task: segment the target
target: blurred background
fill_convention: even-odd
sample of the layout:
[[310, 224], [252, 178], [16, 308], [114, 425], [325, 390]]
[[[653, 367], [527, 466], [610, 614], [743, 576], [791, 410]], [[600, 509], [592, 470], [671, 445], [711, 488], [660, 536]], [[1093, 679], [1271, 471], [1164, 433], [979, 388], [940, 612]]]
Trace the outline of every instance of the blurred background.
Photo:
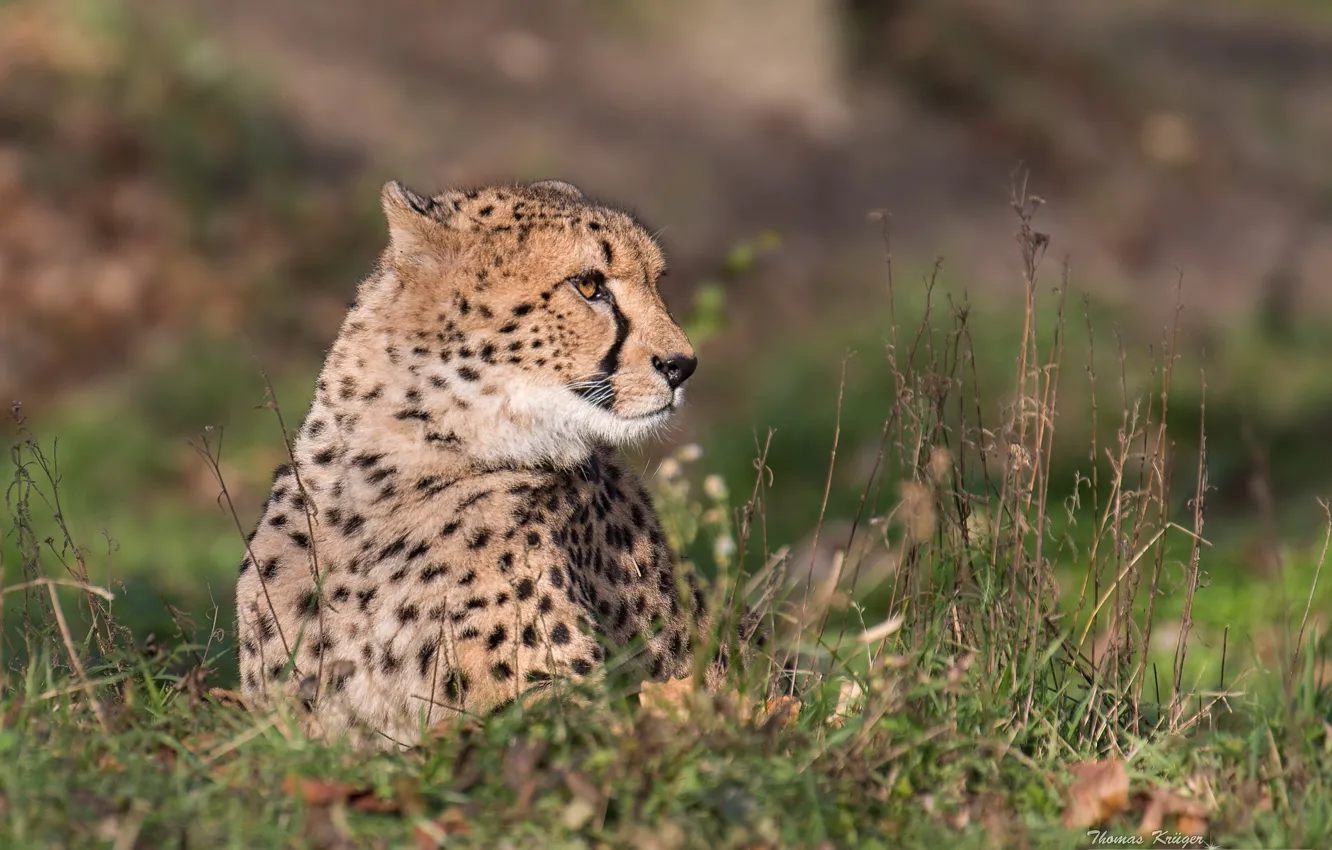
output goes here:
[[[1040, 333], [1048, 340], [1064, 261], [1068, 258], [1067, 347], [1051, 494], [1062, 499], [1088, 464], [1093, 409], [1112, 436], [1124, 404], [1153, 388], [1169, 326], [1179, 324], [1169, 420], [1178, 457], [1195, 457], [1205, 397], [1208, 449], [1208, 587], [1194, 616], [1221, 629], [1243, 611], [1260, 623], [1288, 593], [1303, 600], [1323, 536], [1323, 513], [1315, 498], [1332, 484], [1332, 280], [1332, 7], [1318, 0], [1123, 0], [1071, 3], [1048, 0], [491, 0], [485, 4], [435, 0], [0, 0], [0, 400], [22, 402], [0, 427], [6, 444], [32, 433], [58, 469], [61, 515], [82, 547], [93, 580], [124, 586], [115, 608], [139, 633], [174, 634], [164, 601], [200, 623], [229, 627], [240, 536], [198, 445], [220, 446], [220, 469], [245, 532], [254, 521], [284, 447], [264, 375], [290, 428], [301, 420], [324, 349], [384, 240], [377, 187], [391, 177], [423, 190], [512, 178], [561, 178], [635, 210], [660, 233], [673, 266], [664, 294], [694, 335], [702, 357], [687, 416], [643, 466], [692, 441], [704, 450], [684, 476], [720, 475], [735, 495], [753, 488], [755, 447], [771, 428], [768, 548], [808, 541], [822, 502], [845, 354], [846, 381], [823, 546], [836, 546], [857, 506], [894, 393], [884, 346], [919, 325], [928, 295], [943, 326], [966, 299], [977, 389], [991, 412], [1012, 391], [1025, 297], [1011, 196], [1016, 181], [1045, 200], [1033, 224], [1051, 239], [1041, 271]], [[5, 528], [7, 580], [20, 574], [17, 535]], [[1099, 371], [1099, 406], [1091, 406], [1087, 365]], [[0, 460], [6, 487], [24, 457]], [[22, 488], [8, 487], [10, 517]]]

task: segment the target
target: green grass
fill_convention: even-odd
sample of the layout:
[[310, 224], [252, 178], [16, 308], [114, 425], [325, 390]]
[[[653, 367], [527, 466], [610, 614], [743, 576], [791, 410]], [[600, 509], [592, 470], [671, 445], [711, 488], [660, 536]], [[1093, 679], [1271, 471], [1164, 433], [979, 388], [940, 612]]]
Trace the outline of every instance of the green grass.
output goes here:
[[[1041, 494], [1089, 431], [1076, 425], [1031, 447], [1035, 490], [1004, 488], [1002, 471], [976, 472], [982, 437], [969, 412], [989, 407], [999, 428], [998, 384], [940, 383], [970, 361], [940, 344], [912, 359], [887, 360], [886, 393], [843, 390], [841, 441], [851, 434], [849, 399], [889, 420], [885, 465], [861, 490], [884, 484], [872, 513], [901, 560], [886, 583], [810, 613], [803, 628], [779, 618], [780, 646], [796, 663], [800, 714], [790, 727], [767, 721], [754, 705], [762, 663], [683, 716], [662, 716], [607, 692], [588, 691], [576, 710], [560, 698], [444, 730], [415, 752], [370, 755], [303, 739], [289, 714], [249, 713], [207, 698], [207, 685], [234, 682], [226, 599], [215, 622], [204, 609], [183, 620], [131, 582], [107, 608], [89, 607], [76, 589], [8, 591], [0, 720], [0, 841], [15, 847], [104, 843], [122, 846], [435, 846], [432, 836], [465, 846], [992, 846], [1069, 847], [1087, 836], [1061, 823], [1078, 761], [1124, 760], [1134, 796], [1101, 826], [1120, 836], [1135, 832], [1152, 789], [1173, 791], [1206, 804], [1208, 839], [1222, 846], [1324, 846], [1332, 837], [1329, 652], [1321, 619], [1300, 633], [1304, 606], [1328, 610], [1318, 550], [1288, 549], [1279, 579], [1256, 583], [1229, 548], [1194, 551], [1184, 510], [1184, 497], [1147, 469], [1124, 496], [1126, 521], [1101, 525], [1112, 459], [1072, 512]], [[133, 531], [112, 551], [113, 575], [172, 579], [154, 591], [199, 600], [206, 586], [229, 592], [239, 535], [227, 510], [187, 505], [178, 462], [162, 452], [164, 434], [181, 434], [201, 419], [227, 420], [222, 458], [239, 480], [227, 490], [241, 500], [260, 498], [280, 440], [273, 409], [229, 405], [235, 396], [264, 400], [263, 381], [227, 364], [230, 351], [201, 347], [192, 358], [119, 393], [117, 402], [80, 406], [63, 419], [59, 470], [40, 439], [22, 445], [9, 472], [32, 487], [10, 488], [6, 583], [49, 574], [102, 585], [96, 546], [76, 549], [93, 525], [78, 516], [120, 503], [101, 522]], [[736, 564], [758, 561], [811, 526], [772, 518], [786, 489], [822, 496], [814, 460], [786, 475], [781, 456], [769, 455], [774, 485], [749, 502], [752, 479], [733, 474], [724, 492], [702, 480], [725, 455], [711, 452], [652, 482], [671, 537], [729, 587]], [[1055, 363], [1043, 354], [1029, 363], [1026, 392], [1033, 405], [1059, 405], [1043, 389]], [[299, 421], [305, 374], [279, 382], [288, 426]], [[1092, 618], [1092, 605], [1136, 553], [1119, 597]], [[1192, 628], [1184, 660], [1159, 636], [1187, 620]], [[879, 642], [857, 637], [892, 614], [904, 619]], [[1091, 655], [1091, 641], [1115, 630], [1134, 638]], [[749, 559], [714, 559], [718, 538], [730, 538]], [[990, 398], [966, 397], [955, 419], [947, 395], [979, 390]], [[847, 683], [856, 682], [863, 697], [837, 712]], [[1076, 603], [1084, 576], [1094, 583], [1090, 600]], [[1147, 394], [1163, 379], [1147, 369], [1141, 385]], [[940, 445], [952, 452], [947, 465], [929, 459]], [[956, 496], [966, 493], [971, 521], [958, 512]], [[952, 318], [927, 331], [946, 340]], [[147, 648], [142, 637], [146, 621], [159, 633]], [[123, 499], [128, 478], [143, 498]], [[1142, 643], [1149, 622], [1159, 641]]]

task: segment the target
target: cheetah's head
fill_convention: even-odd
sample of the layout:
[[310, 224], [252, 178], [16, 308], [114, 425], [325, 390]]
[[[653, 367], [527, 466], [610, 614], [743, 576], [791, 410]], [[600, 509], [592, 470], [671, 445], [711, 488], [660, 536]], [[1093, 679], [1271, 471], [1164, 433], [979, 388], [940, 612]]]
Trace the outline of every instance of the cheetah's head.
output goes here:
[[697, 365], [692, 346], [663, 303], [656, 285], [666, 268], [660, 247], [638, 222], [624, 212], [594, 203], [568, 183], [546, 181], [533, 184], [448, 192], [427, 198], [391, 181], [381, 195], [391, 240], [383, 261], [390, 303], [404, 356], [402, 363], [420, 382], [424, 412], [468, 410], [485, 429], [473, 437], [468, 450], [487, 463], [581, 463], [597, 444], [621, 445], [643, 439], [660, 429], [683, 402], [683, 386]]

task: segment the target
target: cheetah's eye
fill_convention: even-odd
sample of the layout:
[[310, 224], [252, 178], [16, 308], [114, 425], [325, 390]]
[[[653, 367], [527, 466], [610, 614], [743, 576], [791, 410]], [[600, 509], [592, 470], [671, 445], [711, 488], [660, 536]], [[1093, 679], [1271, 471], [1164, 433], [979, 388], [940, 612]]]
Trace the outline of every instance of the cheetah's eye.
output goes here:
[[605, 279], [604, 273], [597, 271], [591, 271], [568, 278], [568, 282], [577, 290], [582, 297], [589, 301], [599, 300], [604, 295], [605, 291], [603, 286]]

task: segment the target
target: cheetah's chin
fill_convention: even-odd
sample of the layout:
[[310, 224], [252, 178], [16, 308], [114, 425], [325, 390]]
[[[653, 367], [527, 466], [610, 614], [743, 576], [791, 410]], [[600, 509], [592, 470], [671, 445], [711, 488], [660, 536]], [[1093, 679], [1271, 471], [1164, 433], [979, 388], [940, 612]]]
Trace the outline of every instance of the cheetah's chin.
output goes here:
[[551, 463], [562, 468], [582, 464], [598, 445], [624, 447], [640, 443], [659, 433], [679, 406], [682, 395], [678, 390], [665, 405], [645, 414], [630, 417], [615, 413], [588, 402], [567, 389], [533, 384], [514, 387], [497, 405], [493, 397], [475, 396], [476, 410], [482, 410], [488, 402], [493, 406], [483, 432], [476, 434], [471, 446], [474, 456], [485, 463], [521, 465]]

